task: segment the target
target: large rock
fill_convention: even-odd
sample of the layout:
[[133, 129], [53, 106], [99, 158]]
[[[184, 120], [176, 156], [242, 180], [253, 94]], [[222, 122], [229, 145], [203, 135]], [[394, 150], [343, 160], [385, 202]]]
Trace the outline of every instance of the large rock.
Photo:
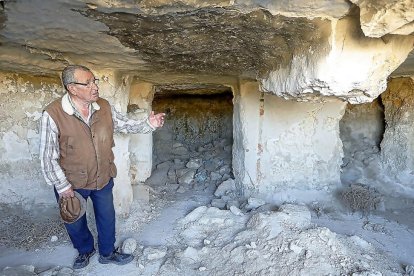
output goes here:
[[350, 1], [359, 6], [360, 12], [361, 28], [366, 36], [375, 37], [380, 37], [389, 33], [402, 34], [410, 34], [414, 32], [414, 0], [352, 0]]
[[278, 212], [266, 213], [258, 213], [254, 215], [250, 219], [247, 224], [248, 227], [257, 231], [264, 231], [267, 239], [272, 239], [279, 235], [283, 230], [290, 231], [293, 229], [304, 229], [310, 225], [311, 221], [311, 214], [306, 206], [302, 206], [290, 204], [286, 204], [281, 206]]
[[256, 209], [257, 208], [267, 203], [264, 200], [252, 197], [250, 197], [249, 199], [248, 197], [247, 205], [244, 207], [248, 210]]
[[387, 78], [407, 57], [413, 48], [414, 36], [390, 36], [383, 39], [367, 38], [361, 32], [356, 15], [350, 15], [339, 20], [332, 25], [331, 44], [315, 51], [303, 52], [293, 56], [288, 66], [282, 66], [278, 69], [270, 72], [266, 77], [261, 79], [262, 90], [287, 98], [302, 98], [306, 101], [313, 94], [319, 94], [329, 96], [334, 96], [345, 99], [351, 103], [360, 103], [372, 101], [386, 89]]
[[202, 159], [198, 158], [193, 158], [195, 159], [190, 159], [188, 163], [186, 165], [187, 168], [198, 169], [202, 164]]
[[[194, 177], [196, 170], [192, 169], [184, 169], [181, 171], [179, 171], [180, 173], [178, 179], [178, 183], [181, 184], [190, 184], [194, 179]], [[178, 171], [177, 170], [177, 175], [178, 173]]]
[[235, 182], [233, 179], [228, 179], [220, 184], [214, 193], [214, 194], [216, 197], [220, 197], [227, 194], [228, 193], [233, 191], [236, 189]]
[[194, 210], [184, 218], [179, 221], [179, 225], [181, 229], [180, 234], [181, 237], [186, 244], [193, 247], [198, 247], [204, 244], [204, 240], [209, 240], [215, 246], [225, 243], [231, 240], [237, 232], [244, 228], [247, 217], [234, 215], [231, 211], [218, 209], [214, 207], [201, 206]]
[[19, 265], [21, 266], [11, 267], [6, 267], [2, 270], [1, 275], [4, 276], [33, 276], [37, 275], [35, 272], [35, 267], [31, 265]]
[[122, 244], [122, 253], [127, 254], [131, 254], [135, 251], [137, 247], [137, 243], [135, 239], [133, 238], [128, 238], [124, 240]]

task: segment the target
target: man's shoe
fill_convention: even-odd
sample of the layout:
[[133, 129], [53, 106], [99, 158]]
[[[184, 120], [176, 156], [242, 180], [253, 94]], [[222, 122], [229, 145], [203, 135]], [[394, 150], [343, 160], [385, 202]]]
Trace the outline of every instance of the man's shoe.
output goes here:
[[134, 256], [130, 254], [124, 254], [120, 253], [116, 250], [115, 250], [108, 256], [104, 256], [100, 255], [99, 260], [98, 258], [99, 263], [103, 264], [107, 264], [112, 263], [118, 265], [124, 265], [130, 262], [134, 259]]
[[80, 269], [85, 267], [89, 264], [89, 260], [95, 253], [96, 252], [94, 248], [91, 252], [82, 254], [79, 254], [76, 258], [73, 265], [73, 269]]

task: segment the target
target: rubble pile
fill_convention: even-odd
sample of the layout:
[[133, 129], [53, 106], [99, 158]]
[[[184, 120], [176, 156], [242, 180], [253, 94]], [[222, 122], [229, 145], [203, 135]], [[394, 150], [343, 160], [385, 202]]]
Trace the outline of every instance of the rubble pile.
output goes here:
[[232, 141], [226, 139], [222, 139], [197, 148], [195, 151], [191, 151], [184, 145], [180, 143], [174, 143], [171, 159], [155, 165], [156, 167], [151, 176], [145, 183], [149, 185], [158, 192], [164, 191], [170, 193], [184, 193], [190, 190], [201, 190], [213, 187], [214, 188], [223, 182], [228, 180], [232, 181], [231, 157], [232, 145]]
[[[155, 249], [145, 248], [142, 253], [138, 253], [137, 266], [141, 273], [145, 275], [150, 271], [159, 275], [355, 275], [401, 275], [402, 271], [398, 264], [394, 262], [376, 250], [371, 244], [356, 236], [349, 237], [338, 235], [323, 227], [317, 227], [311, 224], [311, 215], [307, 207], [293, 204], [284, 204], [276, 211], [252, 211], [246, 214], [236, 215], [229, 210], [221, 210], [215, 207], [200, 206], [178, 222], [180, 243], [181, 248]], [[155, 252], [152, 258], [148, 251]]]

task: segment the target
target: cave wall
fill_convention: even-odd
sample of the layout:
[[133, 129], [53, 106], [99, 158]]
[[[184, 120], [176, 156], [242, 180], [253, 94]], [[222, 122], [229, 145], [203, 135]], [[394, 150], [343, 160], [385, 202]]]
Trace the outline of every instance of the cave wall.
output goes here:
[[404, 78], [395, 78], [390, 80], [387, 89], [382, 96], [385, 112], [386, 127], [383, 139], [381, 143], [381, 156], [384, 168], [387, 172], [389, 177], [393, 179], [402, 191], [407, 190], [414, 191], [414, 130], [414, 115], [413, 111], [414, 103], [414, 78], [406, 77]]
[[63, 90], [61, 87], [59, 78], [47, 77], [35, 77], [19, 74], [0, 73], [0, 178], [2, 185], [0, 185], [0, 202], [7, 203], [20, 204], [23, 206], [29, 206], [32, 204], [50, 204], [55, 202], [53, 192], [51, 188], [45, 184], [40, 168], [39, 153], [39, 144], [40, 140], [39, 131], [39, 124], [42, 108], [46, 106], [51, 101], [63, 95]]
[[[342, 100], [327, 98], [322, 98], [317, 102], [298, 102], [283, 99], [273, 95], [259, 93], [258, 84], [252, 83], [242, 83], [240, 87], [240, 100], [238, 110], [241, 119], [235, 127], [235, 131], [241, 131], [243, 138], [242, 148], [233, 147], [234, 156], [244, 156], [243, 162], [234, 164], [237, 168], [236, 180], [241, 180], [241, 185], [246, 194], [255, 194], [270, 201], [296, 200], [304, 202], [325, 196], [336, 188], [340, 182], [340, 166], [342, 162], [342, 144], [339, 134], [339, 122], [343, 115], [346, 105]], [[309, 197], [311, 192], [314, 197]]]
[[384, 110], [380, 98], [379, 98], [370, 103], [355, 105], [348, 104], [346, 107], [345, 113], [340, 122], [340, 129], [341, 139], [343, 143], [345, 155], [347, 154], [351, 154], [356, 150], [374, 145], [379, 146], [383, 136], [385, 124], [384, 119]]
[[[20, 204], [28, 209], [33, 204], [55, 204], [55, 199], [51, 187], [46, 184], [40, 169], [39, 150], [40, 136], [39, 132], [41, 113], [44, 107], [55, 99], [60, 98], [65, 92], [58, 77], [36, 77], [20, 74], [0, 73], [0, 93], [1, 97], [0, 124], [0, 179], [3, 183], [0, 187], [0, 203], [7, 203]], [[116, 145], [114, 149], [115, 161], [118, 168], [118, 175], [115, 180], [114, 197], [115, 206], [118, 214], [127, 214], [132, 200], [132, 192], [130, 172], [130, 159], [129, 144], [130, 136], [118, 132], [114, 137]], [[126, 113], [129, 94], [132, 78], [108, 71], [94, 72], [97, 78], [101, 79], [100, 88], [100, 95], [107, 99], [120, 111]]]
[[333, 96], [344, 99], [353, 104], [371, 102], [381, 94], [386, 88], [387, 78], [407, 57], [413, 47], [414, 36], [386, 35], [380, 38], [366, 37], [362, 31], [357, 12], [352, 10], [349, 15], [340, 19], [331, 22], [331, 32], [328, 46], [321, 44], [316, 47], [309, 47], [307, 51], [293, 55], [288, 66], [281, 66], [275, 70], [270, 71], [267, 76], [260, 79], [262, 90], [282, 97], [297, 98], [306, 98], [315, 94], [320, 94], [326, 96]]
[[382, 184], [385, 179], [382, 173], [382, 167], [380, 159], [380, 144], [382, 140], [385, 128], [384, 107], [380, 98], [379, 98], [370, 103], [355, 105], [348, 104], [344, 115], [340, 123], [340, 133], [343, 144], [344, 152], [343, 162], [341, 168], [341, 180], [344, 185], [349, 185], [357, 183], [373, 187], [385, 193], [390, 193], [389, 189], [386, 189], [387, 184]]
[[[342, 162], [342, 143], [339, 136], [339, 121], [343, 116], [345, 105], [343, 101], [336, 99], [323, 99], [318, 103], [289, 101], [266, 94], [264, 98], [264, 116], [262, 145], [263, 149], [262, 170], [262, 184], [259, 190], [261, 194], [269, 196], [269, 191], [273, 193], [272, 197], [279, 201], [290, 200], [297, 200], [304, 202], [318, 198], [318, 194], [322, 196], [333, 191], [340, 182], [340, 166]], [[313, 192], [315, 193], [314, 197], [308, 197]]]
[[[413, 75], [413, 14], [410, 0], [386, 1], [359, 0], [343, 1], [264, 1], [260, 0], [222, 1], [177, 0], [119, 1], [33, 1], [5, 1], [5, 8], [0, 9], [0, 70], [17, 74], [0, 73], [1, 114], [0, 129], [0, 177], [3, 182], [0, 192], [0, 202], [48, 204], [54, 201], [49, 195], [50, 189], [44, 183], [38, 159], [38, 123], [43, 106], [64, 93], [58, 76], [65, 65], [78, 63], [91, 67], [101, 81], [100, 91], [118, 110], [135, 118], [143, 118], [152, 106], [154, 86], [187, 83], [212, 83], [230, 86], [233, 92], [233, 171], [241, 194], [253, 194], [270, 199], [305, 199], [302, 195], [310, 191], [329, 192], [339, 181], [343, 138], [345, 154], [363, 146], [364, 141], [379, 143], [380, 123], [377, 106], [349, 108], [343, 120], [339, 122], [346, 107], [342, 100], [354, 104], [372, 101], [385, 91], [388, 76]], [[392, 79], [384, 98], [386, 128], [381, 147], [381, 166], [404, 188], [412, 188], [413, 147], [412, 136], [412, 79]], [[150, 175], [153, 164], [153, 135], [117, 133], [115, 137], [115, 161], [118, 167], [114, 197], [118, 213], [127, 214], [133, 198], [133, 184], [143, 183]], [[158, 141], [155, 147], [158, 157], [167, 147]], [[165, 137], [173, 133], [164, 128]], [[128, 106], [137, 106], [136, 110], [128, 110]], [[369, 173], [375, 174], [379, 165]], [[344, 129], [340, 138], [339, 127]], [[194, 125], [207, 125], [203, 122]]]
[[414, 189], [413, 183], [414, 179], [414, 164], [413, 153], [414, 149], [413, 134], [413, 120], [412, 111], [414, 102], [413, 97], [414, 90], [413, 79], [409, 77], [388, 79], [387, 90], [380, 97], [371, 103], [356, 105], [348, 105], [344, 117], [340, 122], [341, 136], [344, 147], [344, 155], [342, 167], [341, 180], [344, 185], [359, 183], [372, 187], [385, 195], [396, 197], [413, 195]]
[[[139, 184], [145, 181], [151, 175], [153, 160], [152, 156], [153, 152], [153, 134], [130, 134], [130, 139], [129, 148], [131, 164], [130, 167], [130, 173], [132, 184]], [[152, 109], [153, 90], [153, 86], [151, 83], [143, 82], [132, 82], [129, 94], [128, 112], [127, 115], [137, 119], [142, 119], [148, 116], [148, 110]]]
[[233, 158], [233, 169], [236, 180], [236, 183], [242, 195], [248, 196], [250, 194], [256, 189], [258, 184], [257, 179], [258, 174], [257, 165], [258, 158], [257, 153], [259, 126], [257, 118], [259, 117], [259, 100], [260, 94], [257, 82], [241, 82], [238, 87], [235, 93], [234, 104], [234, 131]]
[[[241, 196], [255, 195], [270, 201], [297, 201], [304, 202], [321, 198], [335, 190], [340, 182], [342, 160], [352, 155], [353, 160], [360, 150], [366, 153], [367, 146], [377, 150], [368, 154], [376, 154], [381, 141], [381, 163], [371, 158], [361, 161], [360, 167], [364, 172], [359, 179], [371, 179], [383, 166], [389, 177], [394, 178], [403, 189], [412, 189], [412, 175], [414, 164], [413, 153], [414, 149], [412, 108], [414, 87], [412, 78], [391, 79], [387, 91], [382, 95], [383, 107], [380, 101], [362, 105], [347, 105], [341, 100], [322, 96], [307, 102], [297, 102], [261, 92], [257, 81], [240, 81], [238, 85], [229, 85], [233, 92], [233, 99], [223, 100], [214, 109], [208, 99], [197, 101], [206, 108], [195, 107], [188, 98], [166, 98], [161, 101], [154, 101], [154, 89], [151, 83], [135, 81], [132, 76], [111, 71], [98, 71], [94, 74], [101, 80], [100, 89], [101, 96], [107, 99], [120, 111], [134, 118], [146, 117], [149, 109], [154, 108], [157, 112], [169, 110], [173, 116], [177, 106], [186, 107], [186, 112], [166, 123], [166, 128], [159, 131], [159, 135], [170, 141], [185, 142], [188, 138], [192, 147], [220, 138], [233, 139], [233, 170]], [[58, 77], [36, 77], [6, 73], [0, 73], [1, 112], [0, 165], [0, 177], [3, 183], [0, 189], [0, 203], [18, 203], [28, 206], [32, 204], [54, 204], [51, 188], [46, 185], [42, 176], [38, 157], [39, 137], [39, 121], [43, 107], [64, 93]], [[115, 138], [115, 161], [119, 170], [114, 191], [115, 203], [118, 214], [127, 214], [133, 198], [133, 184], [140, 184], [151, 175], [153, 160], [153, 149], [158, 151], [158, 155], [168, 153], [172, 146], [161, 140], [154, 140], [154, 149], [152, 145], [153, 135], [116, 133]], [[194, 136], [195, 132], [188, 132], [189, 137], [176, 137], [167, 124], [176, 127], [189, 117], [188, 112], [199, 114], [202, 120], [191, 127], [206, 126], [207, 140]], [[353, 176], [359, 178], [355, 171], [349, 171]], [[384, 133], [384, 119], [387, 126]], [[221, 121], [222, 125], [214, 124]]]

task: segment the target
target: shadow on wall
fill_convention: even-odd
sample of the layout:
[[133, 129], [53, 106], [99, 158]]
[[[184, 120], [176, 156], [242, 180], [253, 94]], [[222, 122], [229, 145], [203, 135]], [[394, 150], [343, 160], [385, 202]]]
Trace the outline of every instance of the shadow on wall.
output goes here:
[[[4, 28], [5, 26], [5, 22], [7, 21], [7, 17], [5, 12], [4, 3], [3, 1], [0, 1], [0, 30]], [[1, 42], [0, 44], [1, 46]]]

